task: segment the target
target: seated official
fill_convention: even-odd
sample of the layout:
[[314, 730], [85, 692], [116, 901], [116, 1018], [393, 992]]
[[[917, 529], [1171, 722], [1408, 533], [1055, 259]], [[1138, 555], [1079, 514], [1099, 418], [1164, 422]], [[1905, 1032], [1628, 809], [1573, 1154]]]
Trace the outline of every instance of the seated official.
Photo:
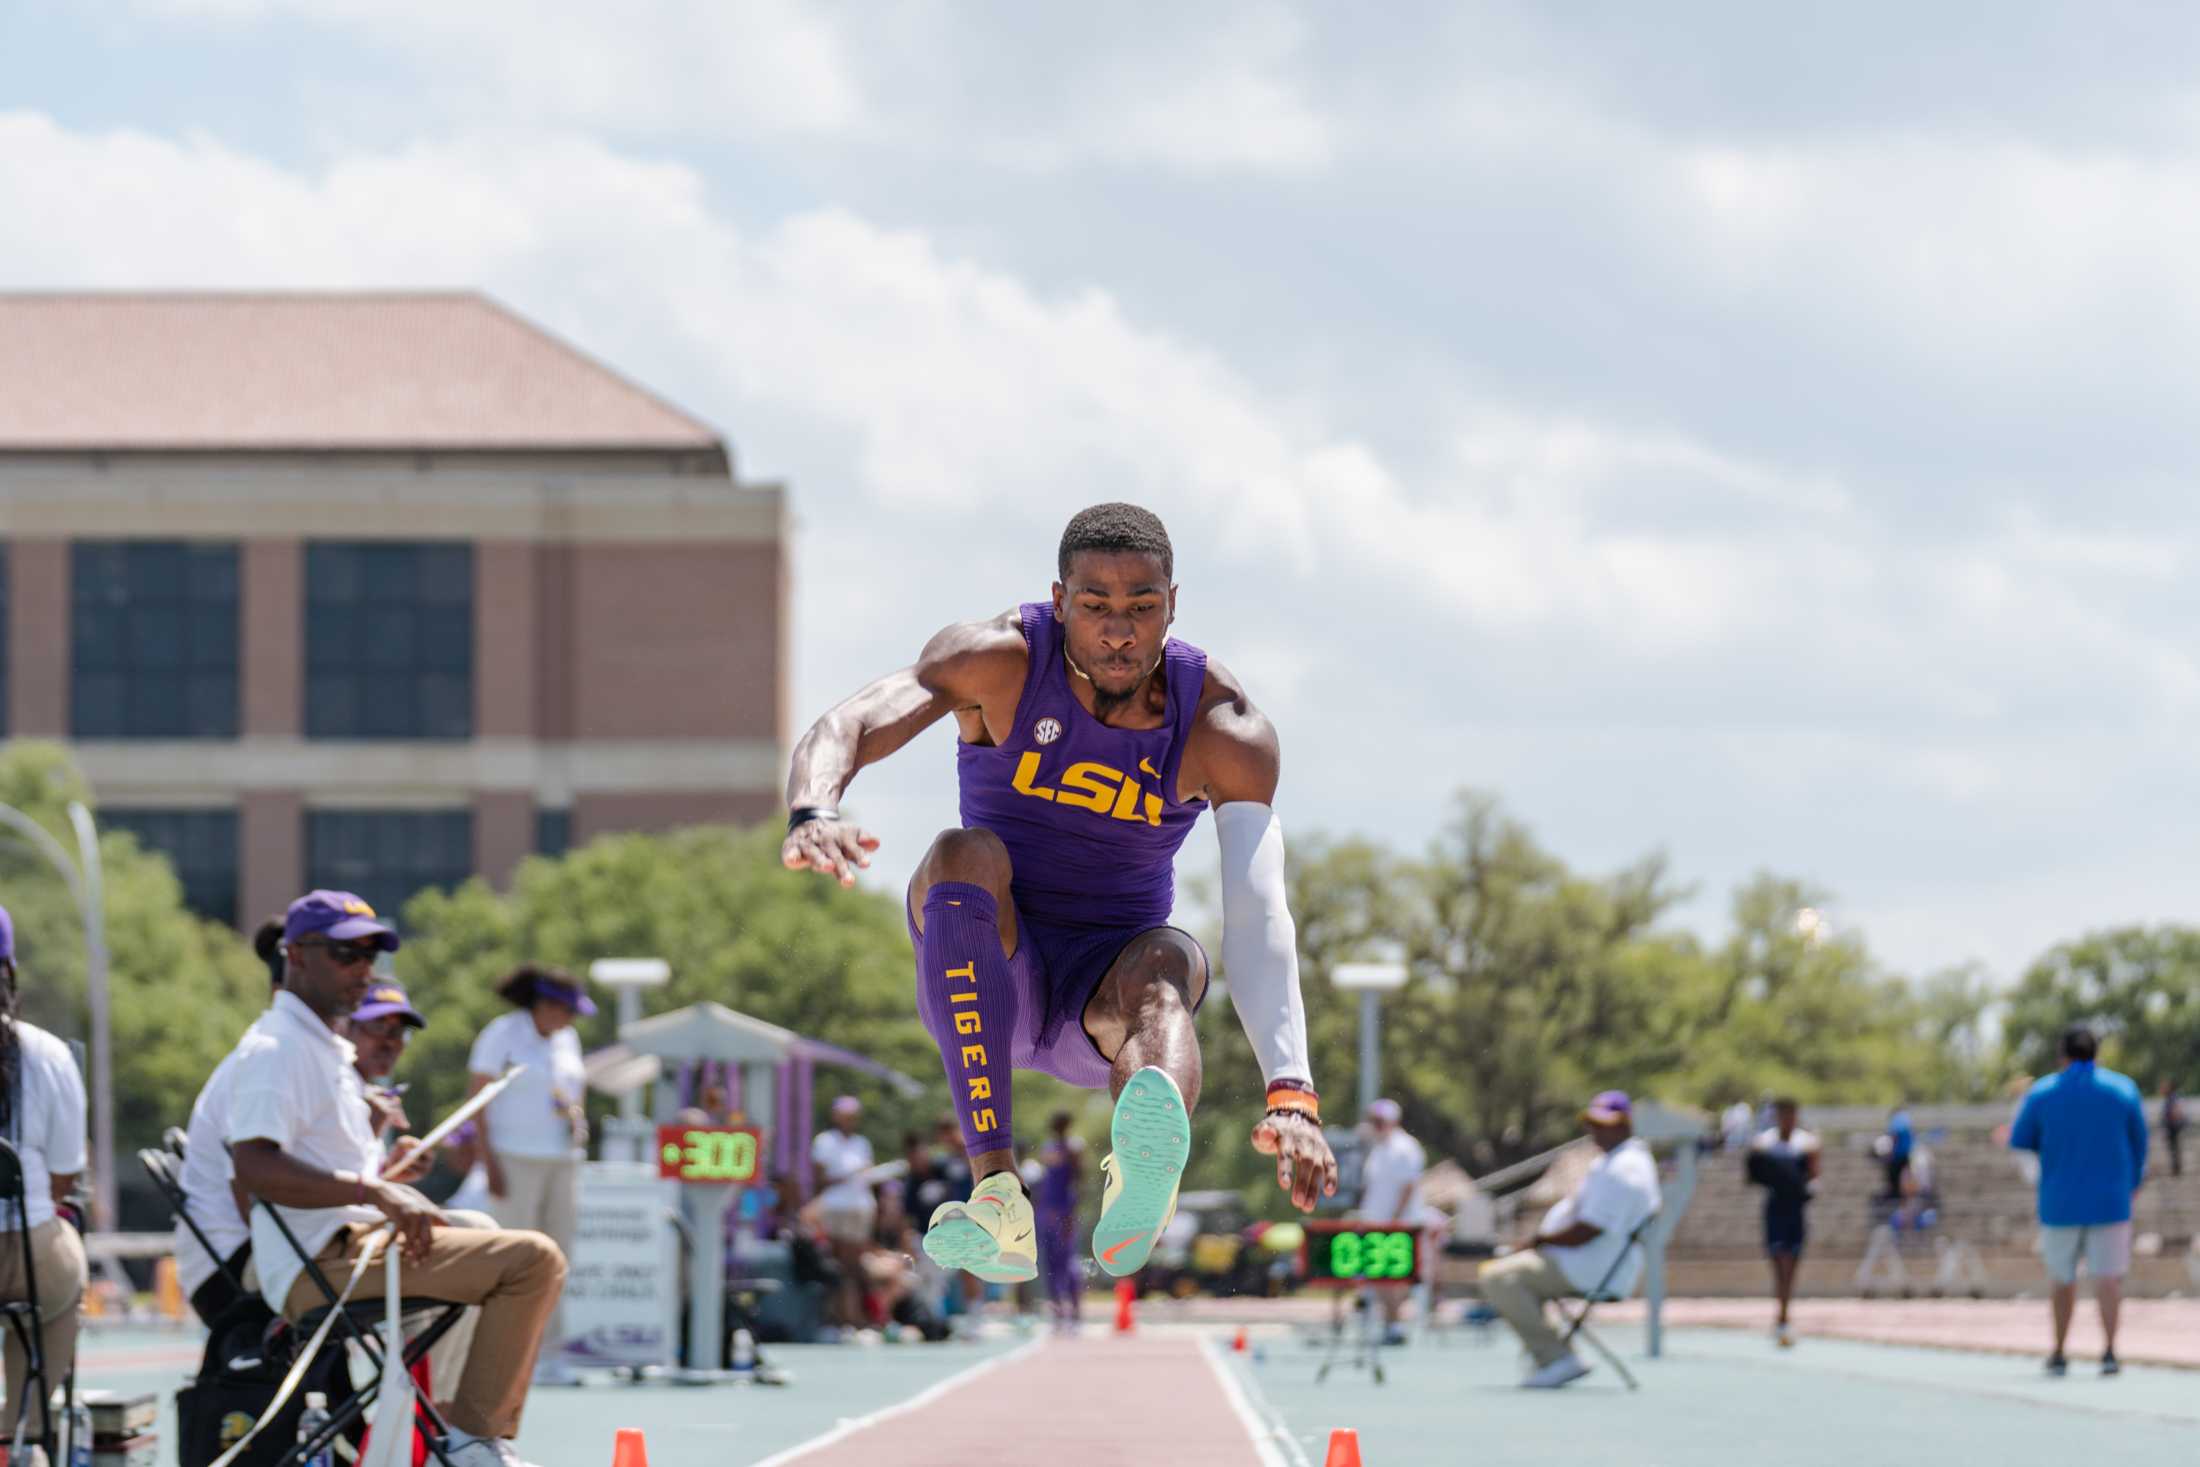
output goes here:
[[1590, 1367], [1569, 1351], [1544, 1314], [1545, 1301], [1582, 1296], [1600, 1287], [1619, 1297], [1631, 1293], [1641, 1273], [1642, 1249], [1630, 1246], [1631, 1235], [1662, 1206], [1655, 1161], [1645, 1143], [1632, 1137], [1630, 1097], [1616, 1090], [1599, 1094], [1581, 1117], [1600, 1154], [1575, 1192], [1550, 1210], [1542, 1221], [1532, 1247], [1483, 1264], [1479, 1276], [1485, 1300], [1509, 1323], [1531, 1354], [1536, 1367], [1522, 1384], [1535, 1389], [1558, 1388], [1588, 1373]]
[[[213, 1246], [221, 1267], [181, 1218], [174, 1228], [174, 1246], [179, 1282], [195, 1313], [211, 1329], [249, 1296], [230, 1284], [230, 1277], [245, 1281], [251, 1255], [250, 1199], [235, 1188], [232, 1163], [227, 1147], [235, 1052], [219, 1063], [195, 1100], [186, 1129], [185, 1154], [177, 1175], [189, 1219]], [[285, 973], [281, 948], [285, 920], [279, 916], [264, 921], [254, 938], [255, 951], [270, 970], [269, 1002], [281, 992]], [[251, 1026], [255, 1030], [268, 1020], [264, 1013]]]
[[[16, 1019], [17, 976], [12, 918], [0, 907], [0, 1077], [12, 1073], [14, 1083], [0, 1085], [0, 1129], [20, 1154], [24, 1188], [24, 1208], [0, 1207], [0, 1300], [25, 1301], [36, 1283], [45, 1385], [57, 1390], [74, 1362], [80, 1306], [87, 1282], [86, 1254], [78, 1231], [56, 1213], [85, 1170], [87, 1154], [87, 1103], [83, 1081], [67, 1044], [38, 1026]], [[5, 1331], [5, 1381], [10, 1420], [35, 1438], [48, 1425], [35, 1411], [23, 1418], [29, 1368], [28, 1353], [12, 1328]], [[24, 1226], [29, 1230], [31, 1280], [23, 1277], [23, 1248], [13, 1234]]]
[[[353, 1046], [336, 1031], [367, 996], [375, 954], [398, 947], [398, 937], [357, 896], [318, 890], [291, 904], [285, 926], [286, 985], [264, 1025], [247, 1035], [237, 1050], [230, 1130], [238, 1185], [261, 1203], [279, 1207], [301, 1245], [333, 1283], [348, 1277], [362, 1256], [379, 1265], [390, 1224], [401, 1249], [400, 1288], [406, 1296], [480, 1306], [476, 1337], [445, 1413], [453, 1429], [449, 1454], [453, 1467], [523, 1467], [511, 1446], [544, 1332], [562, 1290], [566, 1262], [555, 1244], [539, 1233], [460, 1228], [416, 1191], [386, 1176]], [[271, 1307], [294, 1321], [327, 1302], [263, 1204], [253, 1214], [254, 1256], [263, 1296]], [[425, 1157], [411, 1157], [407, 1167], [424, 1167]]]

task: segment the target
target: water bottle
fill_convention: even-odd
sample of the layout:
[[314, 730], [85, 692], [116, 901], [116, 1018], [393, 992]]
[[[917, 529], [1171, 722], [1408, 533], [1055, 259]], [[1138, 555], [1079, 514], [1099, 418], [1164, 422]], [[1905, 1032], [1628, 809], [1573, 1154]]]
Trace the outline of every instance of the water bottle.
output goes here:
[[[308, 1392], [305, 1399], [306, 1404], [300, 1419], [297, 1441], [303, 1444], [326, 1427], [330, 1419], [325, 1392]], [[333, 1467], [333, 1456], [330, 1444], [325, 1441], [318, 1451], [305, 1459], [303, 1467]]]
[[746, 1327], [736, 1329], [733, 1341], [731, 1367], [738, 1372], [754, 1371], [757, 1362], [753, 1335]]
[[93, 1456], [93, 1432], [90, 1408], [80, 1402], [69, 1411], [69, 1446], [68, 1459], [69, 1467], [91, 1467]]

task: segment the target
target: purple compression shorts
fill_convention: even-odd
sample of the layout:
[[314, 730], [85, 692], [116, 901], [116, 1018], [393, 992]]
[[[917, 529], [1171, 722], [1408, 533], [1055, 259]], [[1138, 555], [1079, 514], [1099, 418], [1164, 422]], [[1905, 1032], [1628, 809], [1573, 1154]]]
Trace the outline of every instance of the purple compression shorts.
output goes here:
[[[1018, 907], [1016, 918], [1018, 944], [1008, 963], [1022, 1000], [1011, 1048], [1011, 1067], [1049, 1074], [1081, 1089], [1107, 1088], [1111, 1066], [1083, 1028], [1082, 1014], [1092, 995], [1122, 950], [1142, 932], [1162, 930], [1150, 925], [1101, 927], [1045, 922], [1028, 917]], [[904, 910], [912, 943], [921, 964], [923, 941], [905, 891]], [[1204, 990], [1195, 999], [1194, 1013], [1205, 998]]]

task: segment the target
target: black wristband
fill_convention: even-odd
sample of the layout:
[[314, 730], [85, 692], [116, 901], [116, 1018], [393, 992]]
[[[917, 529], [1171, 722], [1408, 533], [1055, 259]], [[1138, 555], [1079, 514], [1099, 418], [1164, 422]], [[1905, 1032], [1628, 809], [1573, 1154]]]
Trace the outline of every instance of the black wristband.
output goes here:
[[823, 806], [799, 806], [791, 809], [787, 823], [787, 829], [789, 833], [804, 824], [821, 820], [837, 821], [839, 817], [837, 809]]

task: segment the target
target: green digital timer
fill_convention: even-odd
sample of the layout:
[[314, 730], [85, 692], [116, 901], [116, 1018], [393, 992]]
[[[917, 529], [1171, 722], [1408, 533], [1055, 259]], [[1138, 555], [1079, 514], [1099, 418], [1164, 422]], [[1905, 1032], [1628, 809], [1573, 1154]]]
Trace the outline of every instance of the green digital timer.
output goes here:
[[662, 1126], [657, 1133], [660, 1178], [699, 1183], [744, 1183], [755, 1179], [762, 1149], [760, 1132], [750, 1128]]
[[1308, 1282], [1350, 1284], [1381, 1282], [1415, 1282], [1419, 1276], [1418, 1233], [1402, 1226], [1324, 1222], [1307, 1224], [1304, 1257]]

